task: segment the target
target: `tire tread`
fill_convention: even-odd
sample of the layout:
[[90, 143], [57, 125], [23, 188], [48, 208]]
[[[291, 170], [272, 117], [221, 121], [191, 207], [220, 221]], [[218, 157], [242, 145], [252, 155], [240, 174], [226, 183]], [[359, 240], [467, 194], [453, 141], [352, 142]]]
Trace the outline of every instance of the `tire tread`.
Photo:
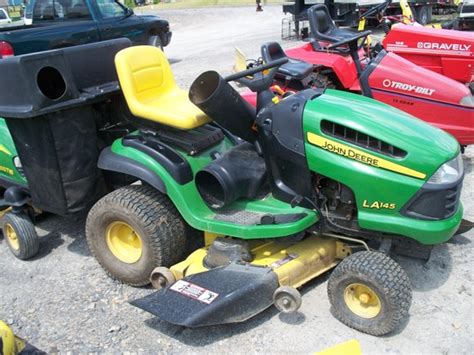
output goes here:
[[[412, 293], [411, 284], [407, 274], [396, 261], [382, 253], [369, 251], [363, 251], [354, 254], [343, 260], [336, 268], [331, 275], [328, 284], [328, 296], [332, 304], [335, 315], [340, 321], [348, 326], [371, 335], [380, 336], [393, 331], [408, 314], [412, 299]], [[381, 288], [386, 295], [391, 307], [394, 311], [392, 317], [387, 321], [383, 327], [375, 329], [360, 326], [344, 313], [344, 311], [335, 306], [336, 297], [342, 296], [335, 294], [336, 285], [349, 275], [368, 278]]]
[[18, 259], [25, 260], [30, 259], [38, 253], [39, 249], [39, 239], [35, 229], [34, 225], [28, 216], [22, 213], [13, 213], [9, 212], [4, 215], [2, 219], [2, 227], [4, 236], [7, 240], [6, 233], [6, 225], [9, 224], [13, 227], [17, 235], [20, 247], [18, 251], [13, 250], [10, 246], [9, 242], [6, 241], [12, 252]]
[[[160, 193], [150, 185], [128, 185], [112, 192], [101, 199], [92, 208], [86, 222], [86, 238], [91, 253], [110, 277], [134, 286], [142, 286], [149, 283], [149, 275], [154, 268], [160, 266], [169, 266], [180, 260], [186, 247], [186, 233], [185, 224], [175, 207], [166, 195]], [[152, 250], [153, 259], [149, 267], [150, 273], [134, 280], [123, 280], [117, 275], [111, 273], [94, 247], [92, 240], [94, 233], [95, 221], [100, 214], [111, 206], [115, 206], [133, 215], [140, 221], [140, 225], [150, 238], [150, 246]]]

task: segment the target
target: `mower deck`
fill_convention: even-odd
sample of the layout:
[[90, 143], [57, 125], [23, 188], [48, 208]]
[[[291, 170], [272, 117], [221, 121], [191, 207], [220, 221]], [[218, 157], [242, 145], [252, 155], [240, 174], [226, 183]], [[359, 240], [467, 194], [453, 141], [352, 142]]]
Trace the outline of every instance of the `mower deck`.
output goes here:
[[[335, 238], [310, 236], [299, 242], [251, 242], [250, 249], [253, 260], [249, 263], [233, 260], [229, 264], [213, 268], [209, 267], [207, 257], [212, 246], [199, 249], [193, 253], [185, 260], [170, 268], [176, 282], [144, 298], [132, 301], [131, 304], [147, 311], [170, 323], [191, 327], [240, 322], [247, 320], [272, 305], [275, 292], [279, 286], [299, 287], [334, 267], [345, 257], [351, 254], [351, 249]], [[215, 236], [208, 236], [208, 241], [222, 238]]]

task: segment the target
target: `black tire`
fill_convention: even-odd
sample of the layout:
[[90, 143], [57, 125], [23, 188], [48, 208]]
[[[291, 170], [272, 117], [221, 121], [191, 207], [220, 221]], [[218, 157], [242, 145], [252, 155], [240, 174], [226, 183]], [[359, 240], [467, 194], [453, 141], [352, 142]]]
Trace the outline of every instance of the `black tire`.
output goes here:
[[152, 34], [149, 39], [148, 44], [155, 47], [160, 48], [162, 51], [163, 49], [163, 47], [160, 36], [156, 34]]
[[[39, 249], [39, 239], [33, 223], [27, 215], [22, 213], [15, 213], [7, 212], [2, 219], [2, 227], [3, 235], [13, 255], [19, 259], [24, 260], [30, 259], [38, 253]], [[14, 232], [14, 238], [10, 233]], [[7, 236], [10, 234], [11, 237]]]
[[[380, 336], [388, 333], [396, 329], [408, 314], [412, 298], [412, 293], [410, 281], [405, 271], [394, 260], [379, 252], [364, 251], [353, 254], [342, 261], [331, 274], [328, 284], [328, 294], [334, 315], [340, 321], [350, 327], [371, 335]], [[378, 298], [372, 297], [379, 304], [378, 313], [369, 317], [364, 317], [357, 314], [349, 307], [346, 297], [353, 289], [353, 285], [361, 285], [370, 288]]]
[[423, 5], [425, 6], [420, 6], [416, 8], [416, 13], [415, 11], [416, 17], [416, 21], [420, 24], [424, 26], [431, 22], [432, 18], [432, 7], [429, 5]]
[[318, 72], [313, 72], [311, 75], [311, 81], [310, 83], [311, 87], [322, 89], [326, 89], [327, 88], [331, 89], [335, 89], [336, 87], [335, 83], [326, 75]]
[[[168, 267], [177, 262], [189, 251], [187, 247], [187, 238], [193, 238], [195, 233], [183, 220], [173, 204], [166, 195], [160, 193], [150, 185], [130, 185], [119, 189], [105, 196], [94, 205], [88, 215], [86, 223], [86, 237], [90, 251], [109, 276], [122, 282], [134, 286], [142, 286], [148, 284], [151, 272], [158, 266], [164, 266]], [[114, 255], [108, 246], [106, 237], [107, 229], [114, 222], [123, 222], [129, 225], [138, 235], [141, 240], [141, 254], [136, 262], [128, 263], [122, 261]]]

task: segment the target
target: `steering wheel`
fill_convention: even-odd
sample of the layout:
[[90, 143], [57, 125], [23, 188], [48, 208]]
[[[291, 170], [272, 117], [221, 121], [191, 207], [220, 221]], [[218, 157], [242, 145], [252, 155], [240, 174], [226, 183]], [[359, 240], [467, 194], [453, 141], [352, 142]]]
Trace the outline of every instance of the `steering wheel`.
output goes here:
[[[343, 45], [353, 43], [351, 42], [356, 42], [356, 44], [358, 40], [362, 38], [365, 38], [372, 33], [371, 32], [370, 30], [368, 31], [364, 31], [356, 34], [352, 37], [344, 39], [340, 41], [334, 43], [327, 47], [329, 49], [334, 49]], [[365, 41], [366, 40], [363, 40], [361, 46], [362, 46]]]
[[[232, 81], [236, 81], [246, 86], [253, 92], [260, 92], [270, 88], [273, 82], [274, 76], [279, 67], [284, 64], [288, 62], [288, 58], [281, 58], [262, 65], [251, 68], [228, 76], [224, 79], [228, 82]], [[270, 70], [266, 75], [264, 72], [265, 70]]]

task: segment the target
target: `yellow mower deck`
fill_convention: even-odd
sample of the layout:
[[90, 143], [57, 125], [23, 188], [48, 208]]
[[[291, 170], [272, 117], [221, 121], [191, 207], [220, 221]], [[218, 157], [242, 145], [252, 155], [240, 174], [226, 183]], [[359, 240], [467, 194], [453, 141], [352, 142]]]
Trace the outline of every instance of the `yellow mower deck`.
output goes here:
[[[330, 237], [310, 236], [297, 243], [287, 242], [263, 242], [259, 241], [251, 242], [250, 246], [251, 252], [254, 258], [250, 264], [254, 266], [259, 266], [271, 268], [277, 275], [280, 286], [291, 286], [297, 288], [336, 266], [340, 261], [351, 254], [351, 250], [342, 242]], [[188, 258], [181, 262], [172, 266], [170, 269], [175, 279], [179, 280], [187, 276], [210, 270], [204, 264], [204, 259], [207, 253], [208, 248], [212, 241], [219, 236], [206, 233], [206, 247], [197, 250], [191, 254]]]

